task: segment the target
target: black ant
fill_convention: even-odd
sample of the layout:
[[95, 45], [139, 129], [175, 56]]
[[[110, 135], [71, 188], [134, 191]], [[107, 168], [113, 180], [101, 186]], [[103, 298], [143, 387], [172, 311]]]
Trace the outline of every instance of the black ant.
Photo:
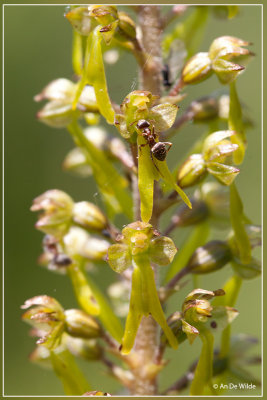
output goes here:
[[[164, 161], [172, 145], [172, 143], [168, 142], [156, 142], [157, 136], [155, 132], [154, 126], [153, 125], [151, 130], [151, 125], [148, 121], [144, 119], [140, 119], [137, 123], [136, 126], [141, 132], [142, 135], [147, 142], [148, 143], [139, 145], [139, 149], [141, 150], [141, 148], [147, 145], [150, 147], [150, 156], [153, 163], [157, 170], [160, 172], [154, 161], [153, 156], [158, 160], [160, 161]], [[169, 146], [168, 148], [166, 147]]]
[[164, 64], [164, 65], [161, 72], [162, 74], [163, 84], [166, 89], [171, 87], [172, 86], [172, 82], [170, 82], [170, 70], [168, 64]]

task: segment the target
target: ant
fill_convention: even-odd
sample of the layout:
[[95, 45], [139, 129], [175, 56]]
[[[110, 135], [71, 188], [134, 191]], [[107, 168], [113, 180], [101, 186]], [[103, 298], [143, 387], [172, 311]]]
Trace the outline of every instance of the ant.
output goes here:
[[[148, 121], [144, 119], [141, 119], [137, 122], [136, 126], [141, 132], [142, 135], [147, 142], [146, 144], [141, 144], [139, 147], [141, 151], [141, 148], [147, 145], [150, 147], [150, 156], [153, 163], [157, 170], [160, 172], [154, 161], [153, 156], [158, 160], [160, 161], [164, 161], [172, 145], [172, 143], [168, 142], [156, 142], [157, 136], [155, 132], [154, 126], [153, 125], [151, 130], [151, 125]], [[168, 148], [165, 146], [169, 146]]]
[[172, 86], [172, 82], [170, 82], [170, 69], [168, 65], [169, 64], [164, 64], [164, 65], [161, 72], [162, 73], [163, 85], [166, 89], [170, 88]]

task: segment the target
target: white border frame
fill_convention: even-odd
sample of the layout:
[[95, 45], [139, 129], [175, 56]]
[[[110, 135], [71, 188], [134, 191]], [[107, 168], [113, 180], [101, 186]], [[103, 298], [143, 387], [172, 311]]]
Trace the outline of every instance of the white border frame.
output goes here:
[[[10, 397], [33, 398], [37, 397], [46, 398], [63, 398], [82, 397], [78, 396], [39, 395], [41, 396], [33, 395], [4, 395], [4, 388], [5, 383], [4, 378], [4, 298], [4, 15], [5, 7], [20, 6], [62, 6], [62, 7], [71, 5], [73, 3], [61, 4], [15, 4], [17, 3], [10, 4], [4, 3], [2, 6], [2, 222], [2, 244], [3, 248], [2, 255], [2, 311], [3, 315], [2, 320], [2, 350], [3, 354], [2, 359], [2, 394], [3, 398]], [[261, 92], [261, 143], [262, 147], [261, 154], [261, 206], [262, 228], [262, 242], [264, 242], [263, 237], [263, 178], [264, 174], [263, 165], [263, 150], [264, 146], [263, 135], [263, 83], [264, 79], [263, 74], [263, 47], [264, 35], [263, 31], [264, 27], [263, 22], [263, 4], [258, 3], [252, 4], [238, 4], [238, 6], [261, 6], [261, 54], [262, 58], [261, 71], [261, 79], [262, 83]], [[262, 267], [261, 294], [261, 300], [262, 304], [261, 315], [261, 341], [262, 363], [261, 367], [262, 377], [262, 395], [229, 395], [225, 396], [221, 395], [215, 396], [209, 395], [211, 396], [191, 396], [187, 395], [175, 396], [162, 395], [152, 396], [120, 396], [116, 395], [113, 397], [130, 398], [138, 397], [147, 398], [161, 397], [172, 398], [182, 398], [186, 397], [193, 398], [197, 397], [202, 398], [208, 397], [211, 398], [254, 397], [259, 398], [263, 398], [263, 371], [264, 369], [263, 356], [263, 289], [264, 273]], [[191, 6], [234, 5], [231, 3], [220, 3], [216, 4], [202, 3], [204, 4], [196, 3], [194, 4], [187, 4]], [[170, 6], [174, 3], [158, 4], [147, 3], [150, 5], [155, 5]], [[124, 4], [118, 4], [118, 6], [131, 5], [143, 5], [136, 3], [128, 3]], [[85, 6], [85, 3], [75, 3], [75, 5]], [[263, 244], [262, 246], [261, 253], [263, 266]], [[98, 397], [103, 398], [103, 395]]]

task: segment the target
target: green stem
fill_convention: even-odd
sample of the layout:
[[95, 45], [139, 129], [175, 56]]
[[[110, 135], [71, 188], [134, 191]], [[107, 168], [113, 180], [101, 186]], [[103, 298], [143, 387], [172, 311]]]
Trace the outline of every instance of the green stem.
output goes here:
[[213, 347], [214, 339], [212, 333], [207, 329], [201, 331], [200, 336], [202, 343], [202, 348], [200, 357], [195, 371], [194, 378], [191, 385], [190, 391], [190, 395], [201, 395], [204, 390], [206, 385], [210, 383], [213, 373]]
[[72, 60], [73, 70], [75, 74], [79, 76], [82, 74], [83, 62], [83, 57], [82, 40], [82, 36], [74, 30], [73, 33], [73, 41], [72, 56]]
[[91, 278], [86, 274], [83, 267], [81, 263], [77, 262], [69, 266], [68, 272], [72, 282], [76, 298], [79, 304], [84, 311], [91, 315], [91, 314], [96, 315], [100, 319], [104, 326], [114, 339], [120, 342], [123, 334], [123, 330], [122, 325], [120, 321], [114, 313], [111, 307], [106, 299], [102, 293], [98, 288]]
[[119, 173], [113, 165], [107, 158], [105, 153], [99, 149], [89, 140], [85, 136], [82, 129], [76, 120], [75, 120], [67, 127], [72, 136], [74, 141], [78, 147], [82, 149], [85, 154], [88, 163], [92, 168], [94, 177], [101, 193], [105, 201], [106, 206], [109, 211], [112, 207], [117, 212], [123, 212], [130, 220], [132, 217], [132, 210], [131, 208], [132, 200], [127, 190], [127, 182]]
[[91, 389], [83, 374], [76, 363], [74, 358], [70, 352], [66, 348], [62, 351], [55, 350], [50, 352], [50, 357], [53, 368], [56, 374], [62, 382], [64, 389], [66, 395], [73, 395], [80, 396]]
[[[224, 288], [226, 294], [223, 300], [224, 304], [230, 307], [234, 307], [235, 304], [242, 284], [242, 279], [241, 277], [237, 275], [233, 275], [226, 284]], [[230, 349], [231, 331], [231, 326], [230, 324], [223, 330], [221, 338], [221, 345], [219, 357], [224, 358], [228, 356], [229, 354]]]
[[170, 281], [174, 276], [186, 266], [191, 256], [194, 252], [199, 246], [203, 246], [206, 242], [208, 238], [210, 231], [210, 227], [208, 222], [203, 222], [203, 223], [196, 225], [186, 238], [184, 242], [176, 256], [168, 271], [165, 278], [165, 283]]
[[72, 282], [73, 287], [75, 294], [77, 300], [82, 309], [89, 314], [98, 315], [100, 312], [100, 308], [89, 285], [84, 271], [80, 263], [76, 262], [69, 266], [68, 271], [69, 276]]
[[98, 317], [101, 321], [106, 329], [115, 340], [120, 343], [123, 335], [123, 328], [121, 322], [114, 312], [109, 302], [106, 298], [101, 291], [89, 276], [87, 276], [87, 279], [94, 296], [96, 300], [100, 307], [100, 313]]

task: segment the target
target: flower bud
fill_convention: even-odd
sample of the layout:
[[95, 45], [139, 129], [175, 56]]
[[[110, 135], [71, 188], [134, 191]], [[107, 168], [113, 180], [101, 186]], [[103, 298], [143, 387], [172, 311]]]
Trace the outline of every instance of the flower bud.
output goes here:
[[212, 73], [212, 64], [208, 54], [209, 53], [202, 52], [198, 53], [189, 59], [185, 65], [182, 71], [182, 79], [185, 85], [186, 84], [193, 84], [198, 83], [208, 78]]
[[178, 210], [175, 214], [171, 219], [173, 226], [182, 227], [184, 227], [194, 225], [199, 223], [205, 220], [209, 217], [210, 213], [209, 209], [207, 205], [203, 200], [199, 199], [193, 199], [195, 198], [191, 199], [192, 209], [190, 209], [184, 204], [181, 205]]
[[40, 217], [36, 224], [36, 228], [59, 239], [67, 232], [70, 227], [73, 207], [73, 201], [71, 197], [64, 192], [56, 189], [54, 190], [50, 190], [44, 193], [38, 197], [34, 199], [31, 211], [37, 211], [44, 210], [44, 213]]
[[223, 162], [225, 159], [225, 157], [233, 153], [239, 146], [235, 144], [232, 144], [229, 138], [235, 134], [235, 132], [230, 130], [226, 130], [224, 131], [218, 131], [211, 134], [204, 140], [203, 147], [203, 156], [206, 161], [210, 161]]
[[67, 154], [63, 162], [63, 169], [74, 173], [82, 177], [87, 177], [92, 175], [92, 170], [90, 166], [89, 166], [85, 155], [81, 149], [79, 148], [74, 148]]
[[183, 163], [178, 172], [178, 185], [183, 188], [192, 186], [200, 182], [206, 177], [207, 173], [205, 162], [203, 156], [200, 154], [194, 154], [190, 156], [189, 156], [187, 160]]
[[209, 317], [211, 317], [212, 306], [211, 305], [209, 301], [204, 299], [205, 300], [195, 300], [183, 306], [183, 313], [186, 320], [193, 324], [201, 322], [202, 323], [206, 322]]
[[186, 321], [194, 326], [196, 323], [196, 327], [201, 331], [203, 326], [198, 323], [203, 323], [207, 322], [208, 318], [212, 316], [213, 308], [210, 303], [210, 300], [216, 296], [220, 296], [225, 295], [224, 289], [220, 289], [213, 291], [209, 291], [201, 289], [195, 289], [186, 297], [182, 307], [183, 316]]
[[106, 145], [107, 145], [108, 137], [106, 130], [102, 127], [96, 126], [91, 126], [93, 127], [88, 127], [84, 130], [84, 134], [87, 139], [88, 140], [94, 144], [97, 148], [101, 149], [105, 149]]
[[249, 50], [242, 47], [247, 46], [251, 43], [235, 37], [227, 36], [223, 36], [215, 39], [212, 43], [209, 50], [209, 57], [213, 60], [220, 58], [227, 60], [229, 60], [235, 57], [242, 55], [248, 55], [252, 53]]
[[25, 303], [20, 307], [23, 309], [27, 309], [33, 306], [35, 307], [25, 312], [22, 319], [29, 319], [34, 320], [38, 322], [52, 323], [56, 321], [63, 320], [64, 318], [63, 314], [64, 310], [60, 304], [57, 300], [49, 296], [45, 295], [36, 296], [25, 301]]
[[40, 336], [40, 339], [38, 339], [37, 344], [44, 344], [49, 350], [56, 348], [60, 344], [61, 338], [64, 328], [64, 310], [60, 304], [53, 298], [48, 296], [42, 295], [44, 296], [36, 296], [32, 298], [25, 301], [24, 305], [21, 306], [22, 309], [26, 309], [31, 308], [22, 315], [22, 319], [37, 328], [35, 331], [36, 335]]
[[65, 335], [65, 342], [66, 346], [71, 353], [75, 356], [83, 359], [92, 361], [94, 360], [98, 360], [101, 358], [102, 354], [102, 350], [96, 340], [92, 339], [84, 339], [76, 337], [73, 337], [69, 335]]
[[[85, 108], [85, 111], [94, 113], [98, 112], [99, 108], [98, 107], [94, 89], [93, 86], [87, 85], [86, 85], [82, 91], [82, 92], [79, 98], [79, 105], [80, 105]], [[75, 95], [74, 93], [73, 97], [73, 99]]]
[[213, 71], [214, 71], [222, 84], [228, 84], [234, 81], [239, 74], [245, 69], [245, 67], [223, 59], [216, 59], [212, 64]]
[[212, 272], [220, 269], [230, 262], [232, 258], [232, 254], [229, 246], [224, 242], [215, 240], [209, 242], [205, 245], [197, 248], [189, 260], [186, 268], [190, 273], [197, 274], [203, 274]]
[[80, 255], [89, 260], [97, 262], [97, 261], [101, 261], [105, 259], [109, 246], [110, 248], [110, 244], [107, 240], [96, 238], [98, 237], [89, 236], [87, 240], [84, 244], [80, 251]]
[[47, 85], [42, 91], [42, 92], [34, 97], [34, 100], [37, 102], [44, 100], [57, 101], [62, 101], [66, 102], [68, 98], [71, 101], [75, 93], [75, 89], [76, 85], [71, 81], [67, 79], [63, 78], [59, 78], [59, 79], [54, 80]]
[[[135, 39], [136, 37], [136, 28], [135, 23], [130, 17], [127, 13], [123, 12], [119, 12], [118, 14], [119, 20], [119, 27], [122, 32], [122, 34], [121, 36], [119, 32], [118, 34], [121, 40], [122, 40], [125, 35], [124, 40]], [[117, 39], [117, 34], [116, 37]]]
[[220, 182], [225, 185], [229, 186], [233, 181], [239, 173], [240, 171], [239, 169], [229, 165], [222, 164], [218, 162], [208, 162], [207, 165], [207, 171], [211, 174]]
[[49, 126], [57, 128], [61, 128], [65, 127], [71, 123], [75, 119], [79, 118], [81, 115], [81, 111], [77, 108], [73, 110], [71, 103], [64, 103], [61, 101], [51, 101], [44, 106], [36, 115], [39, 120]]
[[80, 202], [74, 204], [73, 211], [73, 221], [77, 224], [81, 226], [86, 229], [94, 231], [101, 231], [107, 228], [107, 220], [105, 216], [102, 212], [97, 206], [91, 203], [84, 201]]
[[78, 227], [73, 227], [69, 230], [68, 234], [64, 236], [64, 242], [67, 254], [71, 257], [79, 255], [92, 261], [101, 261], [105, 256], [110, 245], [108, 241], [91, 236], [84, 230]]
[[93, 86], [86, 85], [79, 98], [79, 102], [76, 108], [73, 110], [72, 104], [75, 97], [78, 83], [77, 85], [66, 79], [61, 78], [51, 82], [44, 88], [42, 92], [34, 97], [36, 102], [46, 99], [50, 101], [37, 113], [37, 118], [46, 124], [53, 127], [60, 128], [65, 127], [75, 119], [79, 118], [84, 112], [98, 112], [98, 107]]
[[76, 337], [85, 338], [90, 339], [95, 338], [100, 336], [101, 332], [100, 328], [97, 322], [90, 316], [82, 310], [73, 309], [69, 309], [64, 312], [65, 318], [66, 330], [69, 335]]
[[250, 43], [242, 40], [235, 37], [227, 36], [223, 36], [214, 40], [211, 45], [209, 51], [209, 56], [212, 61], [212, 68], [218, 77], [220, 81], [224, 84], [228, 84], [235, 80], [238, 74], [244, 70], [244, 66], [235, 63], [230, 60], [234, 59], [241, 60], [245, 61], [249, 59], [252, 54], [248, 49], [244, 49], [243, 47], [249, 45]]
[[85, 245], [86, 241], [88, 240], [89, 236], [87, 232], [81, 228], [77, 227], [71, 227], [69, 231], [64, 237], [63, 239], [65, 247], [66, 252], [70, 257], [78, 255], [81, 255], [81, 251]]

